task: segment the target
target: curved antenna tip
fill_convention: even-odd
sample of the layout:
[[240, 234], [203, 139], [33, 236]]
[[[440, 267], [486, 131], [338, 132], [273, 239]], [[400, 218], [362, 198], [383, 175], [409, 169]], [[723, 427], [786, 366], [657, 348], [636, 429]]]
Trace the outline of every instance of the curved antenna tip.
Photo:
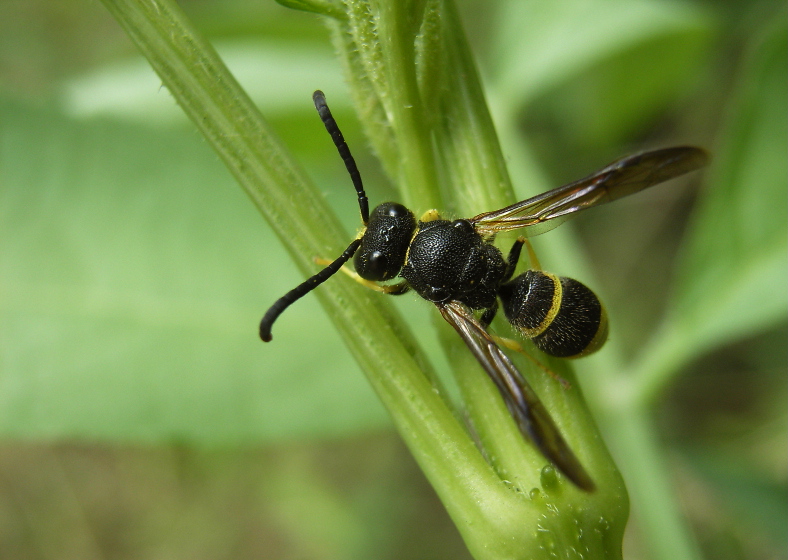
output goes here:
[[266, 322], [267, 316], [260, 322], [259, 335], [262, 341], [266, 342], [270, 342], [272, 339], [271, 328], [272, 324]]
[[291, 290], [275, 302], [268, 310], [265, 314], [260, 323], [259, 331], [260, 337], [264, 342], [270, 342], [272, 338], [271, 330], [272, 326], [277, 319], [289, 306], [314, 289], [336, 273], [354, 254], [361, 243], [361, 239], [357, 238], [352, 242], [338, 258], [322, 270]]

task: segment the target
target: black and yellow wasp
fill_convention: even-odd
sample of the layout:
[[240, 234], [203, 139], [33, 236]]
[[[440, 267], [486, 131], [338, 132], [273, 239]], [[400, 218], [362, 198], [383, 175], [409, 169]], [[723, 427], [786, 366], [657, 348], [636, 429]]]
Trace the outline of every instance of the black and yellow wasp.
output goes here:
[[[411, 289], [436, 305], [444, 319], [455, 329], [498, 388], [519, 428], [563, 474], [584, 490], [593, 490], [593, 483], [531, 387], [487, 331], [501, 301], [506, 319], [545, 353], [561, 358], [583, 357], [599, 349], [607, 338], [608, 326], [605, 310], [596, 295], [580, 282], [538, 270], [528, 270], [512, 279], [525, 238], [515, 241], [506, 259], [492, 241], [498, 232], [519, 229], [524, 237], [545, 233], [579, 211], [624, 197], [701, 167], [709, 160], [705, 150], [693, 147], [672, 147], [625, 157], [580, 180], [495, 211], [482, 213], [470, 219], [444, 220], [433, 210], [417, 221], [412, 212], [399, 203], [385, 202], [370, 211], [357, 166], [320, 90], [313, 94], [315, 106], [346, 166], [356, 190], [364, 228], [338, 259], [275, 302], [260, 323], [261, 340], [270, 341], [272, 324], [286, 308], [340, 270], [352, 256], [358, 280], [388, 294], [402, 294]], [[403, 280], [393, 284], [376, 284], [398, 277]], [[482, 311], [478, 319], [473, 311]]]

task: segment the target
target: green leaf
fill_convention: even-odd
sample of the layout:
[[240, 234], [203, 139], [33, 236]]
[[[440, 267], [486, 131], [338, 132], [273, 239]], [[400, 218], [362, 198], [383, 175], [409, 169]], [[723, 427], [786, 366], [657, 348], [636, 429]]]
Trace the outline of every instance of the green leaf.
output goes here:
[[707, 14], [696, 6], [680, 2], [656, 2], [649, 0], [616, 0], [603, 2], [584, 0], [549, 2], [533, 1], [504, 3], [499, 14], [498, 40], [492, 69], [488, 70], [497, 100], [510, 109], [510, 119], [524, 107], [527, 117], [561, 125], [563, 136], [580, 144], [573, 149], [586, 152], [621, 141], [639, 130], [681, 92], [687, 82], [695, 79], [711, 38], [711, 22]]
[[[280, 115], [306, 114], [310, 107], [308, 93], [318, 85], [327, 91], [338, 92], [346, 90], [336, 58], [321, 42], [309, 42], [297, 37], [256, 39], [257, 38], [223, 38], [213, 43], [217, 51], [251, 98], [265, 107], [268, 113], [275, 116]], [[70, 79], [64, 84], [61, 102], [65, 113], [80, 118], [101, 116], [138, 122], [151, 126], [169, 126], [188, 122], [183, 112], [161, 86], [161, 79], [151, 71], [149, 64], [142, 58], [133, 57], [105, 65]], [[340, 96], [332, 105], [333, 111], [343, 106]], [[307, 93], [302, 96], [292, 95], [295, 91]]]
[[346, 18], [344, 10], [335, 3], [330, 0], [275, 0], [280, 4], [292, 9], [316, 13], [340, 19]]
[[[202, 444], [254, 443], [285, 438], [337, 434], [390, 422], [316, 302], [305, 299], [280, 326], [279, 336], [293, 340], [293, 345], [263, 345], [257, 336], [257, 323], [272, 298], [290, 288], [293, 268], [289, 258], [211, 151], [190, 132], [102, 121], [76, 122], [50, 112], [5, 104], [0, 107], [0, 279], [0, 364], [0, 433], [7, 438], [83, 438], [95, 440], [160, 442], [176, 439]], [[316, 368], [314, 356], [331, 356]]]
[[739, 81], [721, 146], [714, 152], [715, 160], [709, 173], [707, 189], [688, 232], [688, 241], [677, 273], [673, 297], [666, 321], [640, 365], [640, 391], [642, 398], [653, 398], [682, 365], [717, 346], [751, 335], [785, 320], [788, 313], [788, 271], [786, 267], [788, 216], [788, 164], [785, 155], [788, 150], [788, 110], [784, 102], [788, 87], [788, 35], [784, 18], [776, 18], [774, 23], [754, 40]]
[[[734, 455], [727, 453], [720, 453], [718, 449], [693, 446], [692, 448], [682, 449], [682, 453], [692, 465], [693, 469], [702, 474], [703, 478], [717, 488], [721, 511], [730, 510], [735, 521], [729, 528], [732, 532], [741, 534], [740, 539], [748, 537], [767, 542], [774, 543], [773, 549], [776, 556], [784, 556], [788, 551], [788, 536], [784, 530], [788, 521], [788, 511], [785, 506], [785, 492], [784, 485], [760, 472], [750, 461], [760, 456], [756, 453], [738, 453]], [[785, 439], [784, 431], [770, 442], [773, 446], [781, 446]], [[781, 426], [785, 425], [783, 416]], [[784, 465], [784, 459], [779, 464]]]
[[[786, 285], [786, 246], [785, 232], [788, 227], [788, 161], [785, 156], [788, 146], [788, 109], [784, 103], [788, 84], [788, 29], [781, 18], [754, 41], [753, 49], [741, 76], [724, 142], [716, 152], [718, 160], [709, 176], [709, 189], [688, 232], [689, 241], [676, 278], [676, 313], [689, 319], [691, 329], [702, 328], [705, 332], [696, 336], [707, 346], [752, 333], [785, 317], [788, 306], [788, 291], [776, 287]], [[712, 321], [703, 320], [708, 312], [714, 313]]]

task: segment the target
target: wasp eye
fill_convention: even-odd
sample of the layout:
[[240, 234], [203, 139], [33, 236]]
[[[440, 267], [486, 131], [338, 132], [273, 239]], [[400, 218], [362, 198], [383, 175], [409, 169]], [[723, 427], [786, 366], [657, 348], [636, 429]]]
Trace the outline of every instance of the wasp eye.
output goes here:
[[355, 263], [356, 272], [364, 279], [374, 281], [384, 281], [393, 278], [398, 273], [401, 265], [392, 268], [390, 257], [384, 251], [376, 250], [367, 250], [356, 254]]
[[380, 251], [373, 251], [366, 260], [366, 274], [377, 279], [385, 279], [388, 267], [388, 259], [385, 254]]
[[397, 203], [388, 203], [380, 205], [380, 210], [382, 215], [386, 215], [390, 217], [397, 218], [406, 217], [412, 214], [406, 207], [401, 204]]

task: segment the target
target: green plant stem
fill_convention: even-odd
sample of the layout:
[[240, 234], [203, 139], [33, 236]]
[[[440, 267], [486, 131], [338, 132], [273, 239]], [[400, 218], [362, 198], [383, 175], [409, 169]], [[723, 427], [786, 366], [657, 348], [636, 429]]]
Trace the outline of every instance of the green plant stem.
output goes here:
[[659, 442], [651, 411], [635, 405], [621, 410], [612, 418], [616, 426], [608, 426], [615, 435], [612, 446], [627, 480], [627, 485], [632, 501], [632, 506], [652, 560], [701, 559], [702, 555], [680, 508], [675, 491], [676, 487], [670, 476], [664, 448]]
[[[305, 274], [313, 274], [312, 255], [336, 254], [349, 239], [317, 191], [283, 147], [276, 136], [207, 42], [203, 40], [173, 1], [147, 2], [131, 0], [106, 0], [105, 4], [143, 52], [176, 100], [217, 151], [260, 210], [270, 222]], [[422, 452], [422, 462], [427, 470], [435, 471], [434, 478], [462, 485], [487, 479], [496, 484], [492, 473], [429, 379], [430, 365], [398, 318], [378, 295], [345, 280], [326, 283], [317, 293], [348, 340], [352, 351], [369, 376], [375, 389], [393, 413], [406, 440]], [[457, 470], [457, 455], [466, 457], [467, 471]]]
[[[425, 2], [425, 14], [408, 14], [408, 25], [383, 22], [385, 18], [406, 17], [404, 11], [392, 8], [376, 10], [377, 2], [351, 2], [352, 16], [345, 22], [334, 23], [336, 43], [345, 57], [349, 82], [371, 90], [391, 117], [395, 128], [399, 108], [389, 100], [398, 99], [399, 83], [386, 81], [394, 72], [386, 66], [403, 64], [401, 58], [387, 58], [390, 29], [407, 30], [411, 40], [417, 35], [421, 52], [416, 58], [429, 65], [429, 70], [400, 69], [401, 80], [409, 82], [413, 75], [419, 76], [419, 98], [412, 102], [413, 88], [404, 100], [421, 126], [430, 122], [441, 184], [429, 187], [441, 189], [441, 198], [459, 215], [472, 215], [482, 210], [506, 205], [514, 200], [510, 182], [477, 74], [452, 2]], [[627, 516], [626, 493], [578, 391], [565, 392], [539, 370], [521, 359], [518, 364], [528, 377], [577, 450], [582, 450], [582, 458], [598, 478], [600, 489], [594, 499], [572, 493], [561, 499], [557, 509], [563, 512], [565, 522], [576, 515], [575, 506], [610, 522], [605, 538], [603, 557], [612, 558], [620, 554], [620, 531]], [[474, 427], [502, 478], [524, 490], [533, 484], [527, 465], [539, 464], [539, 458], [533, 449], [523, 448], [520, 434], [512, 431], [511, 421], [489, 381], [479, 374], [479, 369], [455, 335], [442, 330], [442, 341], [452, 359], [453, 369]], [[388, 128], [379, 126], [374, 120], [368, 130], [373, 146], [387, 146]], [[432, 199], [421, 200], [410, 184], [405, 183], [406, 200], [417, 200], [420, 208], [429, 208]], [[572, 522], [592, 531], [584, 512]], [[397, 141], [409, 147], [419, 143], [401, 135]], [[400, 160], [407, 166], [410, 159], [405, 157], [383, 166], [392, 170]], [[472, 550], [474, 537], [458, 524]], [[534, 520], [525, 515], [521, 520], [522, 527], [531, 527]], [[573, 531], [557, 530], [561, 539], [571, 538]], [[363, 108], [370, 92], [358, 94]], [[412, 22], [422, 22], [422, 28], [415, 34]], [[566, 546], [558, 554], [565, 554], [573, 546]], [[381, 47], [375, 42], [378, 32], [381, 36]], [[402, 47], [399, 52], [410, 54], [409, 48]]]
[[435, 187], [438, 182], [430, 134], [423, 116], [425, 112], [418, 86], [415, 69], [416, 58], [414, 41], [418, 27], [414, 28], [413, 15], [408, 13], [411, 6], [406, 2], [393, 2], [383, 0], [375, 3], [379, 14], [377, 22], [377, 35], [383, 58], [395, 62], [384, 66], [385, 83], [397, 85], [381, 93], [383, 103], [390, 115], [390, 122], [398, 139], [400, 173], [397, 179], [397, 184], [409, 186], [405, 191], [405, 204], [412, 207], [416, 202], [435, 208], [442, 206], [438, 191]]
[[451, 194], [447, 198], [459, 214], [470, 216], [479, 213], [480, 209], [498, 208], [509, 204], [516, 199], [509, 174], [472, 55], [464, 36], [458, 14], [453, 3], [447, 2], [444, 9], [445, 29], [444, 51], [447, 65], [452, 71], [446, 72], [444, 78], [453, 94], [444, 98], [438, 109], [443, 121], [438, 128], [438, 143], [447, 184], [443, 187]]
[[[584, 390], [588, 403], [599, 422], [627, 484], [633, 511], [638, 518], [638, 531], [648, 543], [655, 560], [689, 560], [701, 558], [696, 542], [677, 503], [676, 491], [669, 474], [669, 468], [664, 459], [665, 452], [657, 435], [658, 431], [652, 418], [655, 394], [671, 370], [656, 370], [683, 362], [673, 347], [681, 342], [670, 334], [676, 330], [667, 328], [660, 331], [641, 352], [641, 356], [651, 356], [653, 360], [640, 360], [637, 375], [626, 365], [620, 338], [612, 337], [600, 353], [584, 361], [584, 374], [577, 379]], [[516, 184], [527, 185], [535, 193], [551, 187], [540, 172], [527, 142], [513, 126], [516, 120], [493, 92], [493, 106], [497, 112], [498, 131], [503, 143], [519, 155], [508, 164]], [[572, 237], [571, 227], [557, 229], [537, 241], [552, 253], [565, 255], [575, 268], [571, 274], [591, 279], [592, 273], [584, 254]], [[646, 383], [651, 385], [651, 392], [647, 391]], [[666, 356], [674, 358], [667, 363]]]
[[[603, 490], [588, 495], [565, 483], [539, 481], [539, 471], [545, 460], [530, 449], [522, 464], [510, 463], [521, 483], [514, 487], [506, 473], [495, 472], [437, 390], [428, 360], [383, 297], [340, 277], [322, 286], [316, 293], [392, 416], [400, 432], [477, 558], [538, 558], [572, 557], [576, 551], [588, 558], [619, 558], [626, 509], [618, 475], [580, 400], [581, 419], [572, 439], [587, 445], [592, 475]], [[142, 51], [180, 105], [210, 143], [275, 230], [305, 276], [315, 272], [313, 255], [337, 255], [350, 240], [319, 194], [210, 47], [172, 0], [104, 0], [105, 4]], [[411, 88], [384, 98], [393, 105], [388, 112], [397, 123], [396, 144], [406, 152], [425, 149], [422, 159], [405, 158], [408, 177], [435, 191], [434, 160], [426, 146], [425, 118]], [[399, 19], [382, 25], [391, 41], [414, 41], [413, 25], [421, 20], [401, 9], [382, 6], [380, 17]], [[391, 60], [363, 62], [358, 68], [387, 68], [391, 64], [403, 64], [401, 71], [414, 77], [412, 48], [403, 44], [389, 50], [385, 44], [373, 54]], [[507, 421], [499, 423], [509, 433], [511, 442], [500, 449], [526, 447], [499, 399], [488, 399], [495, 391], [475, 366], [489, 402], [482, 405]], [[575, 418], [577, 391], [567, 397], [557, 384], [542, 381], [546, 400], [562, 418]], [[477, 153], [492, 154], [492, 161], [503, 161], [488, 133], [480, 138], [471, 127], [466, 142], [483, 142]], [[396, 89], [387, 70], [375, 76], [358, 78], [358, 82]], [[464, 104], [485, 122], [486, 109], [478, 95], [464, 96]], [[464, 41], [456, 23], [449, 20], [454, 41]], [[377, 27], [370, 17], [364, 24], [374, 40]], [[370, 13], [371, 7], [354, 1], [359, 15]], [[461, 79], [475, 81], [475, 72], [464, 73]], [[543, 491], [530, 495], [530, 488], [541, 485]], [[563, 429], [573, 429], [571, 420], [561, 423]], [[482, 91], [476, 83], [468, 91]], [[454, 132], [468, 135], [462, 127]]]
[[[335, 252], [347, 238], [317, 192], [282, 147], [261, 116], [210, 47], [191, 26], [175, 3], [163, 0], [155, 3], [130, 0], [105, 0], [105, 4], [141, 49], [177, 101], [208, 139], [292, 253], [297, 263], [307, 273], [312, 273], [311, 255]], [[430, 372], [429, 364], [394, 313], [388, 310], [383, 298], [346, 280], [327, 283], [318, 293], [383, 402], [392, 413], [398, 429], [460, 525], [480, 528], [479, 535], [495, 539], [495, 527], [501, 525], [501, 505], [513, 499], [529, 506], [500, 482], [424, 372]], [[313, 216], [321, 216], [319, 224]], [[502, 523], [511, 532], [510, 524]]]
[[[623, 352], [617, 340], [610, 340], [604, 352], [592, 360], [594, 370], [582, 380], [590, 405], [594, 411], [624, 477], [630, 495], [633, 512], [638, 523], [638, 531], [647, 545], [652, 560], [690, 560], [702, 558], [697, 542], [681, 511], [675, 483], [671, 478], [669, 465], [666, 460], [666, 451], [659, 439], [657, 427], [653, 418], [654, 401], [641, 398], [640, 376], [623, 365]], [[665, 349], [665, 344], [660, 342], [660, 348]], [[644, 350], [651, 354], [649, 347]]]

